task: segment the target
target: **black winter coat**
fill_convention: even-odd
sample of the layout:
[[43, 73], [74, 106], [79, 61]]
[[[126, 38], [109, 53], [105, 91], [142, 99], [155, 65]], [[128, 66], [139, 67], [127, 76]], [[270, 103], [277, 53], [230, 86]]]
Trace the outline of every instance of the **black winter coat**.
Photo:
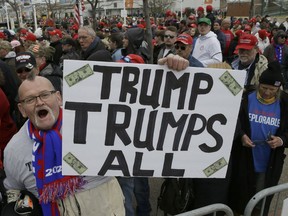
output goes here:
[[94, 53], [100, 50], [106, 50], [106, 48], [104, 44], [99, 37], [96, 37], [94, 40], [87, 49], [87, 50], [81, 52], [81, 59], [83, 60], [87, 60], [89, 57], [90, 56]]
[[63, 53], [62, 48], [62, 43], [59, 41], [61, 40], [54, 42], [49, 43], [51, 44], [49, 45], [55, 48], [55, 52], [53, 56], [53, 63], [59, 66], [60, 64], [60, 59]]
[[[252, 152], [251, 148], [242, 146], [241, 137], [245, 134], [251, 137], [250, 125], [248, 115], [248, 94], [245, 94], [242, 101], [237, 124], [235, 136], [231, 152], [230, 163], [231, 168], [230, 194], [229, 198], [230, 206], [236, 212], [243, 214], [243, 213], [248, 202], [255, 194], [255, 176]], [[265, 188], [277, 185], [281, 175], [285, 157], [284, 151], [288, 146], [288, 95], [282, 91], [280, 99], [280, 107], [281, 111], [280, 118], [280, 126], [275, 135], [280, 137], [283, 141], [283, 146], [277, 148], [272, 150], [267, 171], [266, 170]], [[269, 197], [266, 201], [265, 212], [268, 212], [272, 197]]]

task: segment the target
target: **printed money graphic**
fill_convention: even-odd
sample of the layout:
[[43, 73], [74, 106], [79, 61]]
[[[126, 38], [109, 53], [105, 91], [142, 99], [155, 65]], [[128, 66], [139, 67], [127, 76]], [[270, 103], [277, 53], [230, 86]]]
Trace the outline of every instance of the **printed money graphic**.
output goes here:
[[212, 164], [208, 167], [203, 170], [204, 174], [205, 172], [206, 177], [208, 177], [212, 175], [216, 172], [222, 168], [227, 165], [227, 163], [224, 157], [221, 158], [214, 163]]
[[238, 94], [242, 89], [242, 87], [240, 85], [228, 71], [226, 71], [226, 72], [222, 74], [219, 78], [222, 82], [230, 91], [234, 96]]
[[66, 154], [63, 159], [64, 159], [64, 161], [70, 165], [77, 173], [81, 175], [83, 173], [88, 169], [83, 163], [79, 160], [70, 152]]
[[66, 81], [69, 86], [70, 87], [85, 79], [90, 76], [94, 74], [94, 73], [89, 64], [87, 64], [82, 67], [69, 74], [64, 77]]

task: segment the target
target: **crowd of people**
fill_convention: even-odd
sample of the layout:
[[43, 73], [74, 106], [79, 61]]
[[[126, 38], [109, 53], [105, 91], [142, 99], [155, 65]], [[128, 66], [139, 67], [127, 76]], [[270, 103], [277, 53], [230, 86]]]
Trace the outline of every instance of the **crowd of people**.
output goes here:
[[[134, 215], [145, 216], [150, 214], [151, 210], [148, 178], [89, 176], [62, 176], [62, 138], [61, 134], [62, 120], [62, 98], [63, 64], [65, 59], [76, 60], [99, 61], [166, 65], [177, 72], [189, 67], [224, 68], [229, 69], [246, 70], [246, 76], [243, 97], [237, 123], [226, 179], [194, 179], [195, 199], [192, 209], [219, 202], [229, 205], [236, 214], [242, 214], [249, 199], [257, 192], [265, 188], [278, 184], [285, 157], [284, 151], [288, 144], [288, 65], [288, 17], [281, 23], [267, 15], [263, 17], [258, 15], [250, 19], [233, 17], [227, 18], [214, 15], [212, 6], [208, 4], [207, 8], [198, 7], [195, 13], [180, 21], [173, 11], [167, 11], [164, 18], [150, 19], [152, 32], [153, 56], [148, 48], [148, 43], [145, 35], [146, 21], [142, 18], [129, 18], [127, 25], [116, 19], [107, 19], [99, 21], [96, 32], [90, 25], [79, 26], [73, 23], [63, 26], [45, 25], [33, 31], [29, 28], [19, 28], [15, 30], [3, 29], [0, 33], [0, 157], [2, 172], [0, 188], [4, 205], [1, 215], [20, 215], [24, 212], [33, 215], [86, 215]], [[271, 199], [266, 202], [265, 213], [269, 210]], [[274, 121], [258, 121], [257, 118], [270, 118]], [[137, 206], [135, 211], [133, 204], [133, 195], [136, 199]], [[47, 170], [54, 171], [48, 174]]]

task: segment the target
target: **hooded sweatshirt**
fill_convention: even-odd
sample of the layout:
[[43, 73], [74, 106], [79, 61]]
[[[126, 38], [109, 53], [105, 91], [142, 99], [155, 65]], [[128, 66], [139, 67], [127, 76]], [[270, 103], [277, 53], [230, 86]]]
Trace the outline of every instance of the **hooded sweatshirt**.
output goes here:
[[128, 46], [126, 49], [122, 49], [122, 55], [125, 56], [129, 55], [130, 54], [135, 54], [140, 55], [147, 63], [147, 59], [148, 61], [150, 57], [148, 53], [148, 50], [143, 46], [142, 45], [144, 41], [144, 29], [140, 28], [131, 28], [129, 29], [128, 29], [125, 36], [128, 38], [129, 42]]
[[217, 40], [217, 35], [213, 32], [211, 31], [205, 35], [203, 35], [199, 36], [195, 44], [195, 46], [193, 50], [192, 56], [197, 59], [206, 67], [210, 64], [218, 63], [222, 62], [223, 56], [222, 58], [222, 53], [220, 43], [218, 39]]

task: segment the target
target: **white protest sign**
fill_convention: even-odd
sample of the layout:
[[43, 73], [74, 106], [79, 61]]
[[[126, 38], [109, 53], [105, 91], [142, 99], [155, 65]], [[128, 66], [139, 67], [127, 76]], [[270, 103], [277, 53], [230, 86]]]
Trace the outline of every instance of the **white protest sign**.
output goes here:
[[166, 66], [139, 64], [81, 61], [65, 60], [64, 65], [63, 96], [63, 175], [86, 175], [172, 177], [178, 177], [221, 178], [225, 177], [242, 94], [245, 76], [245, 72], [222, 69], [188, 68], [180, 72], [171, 71]]

